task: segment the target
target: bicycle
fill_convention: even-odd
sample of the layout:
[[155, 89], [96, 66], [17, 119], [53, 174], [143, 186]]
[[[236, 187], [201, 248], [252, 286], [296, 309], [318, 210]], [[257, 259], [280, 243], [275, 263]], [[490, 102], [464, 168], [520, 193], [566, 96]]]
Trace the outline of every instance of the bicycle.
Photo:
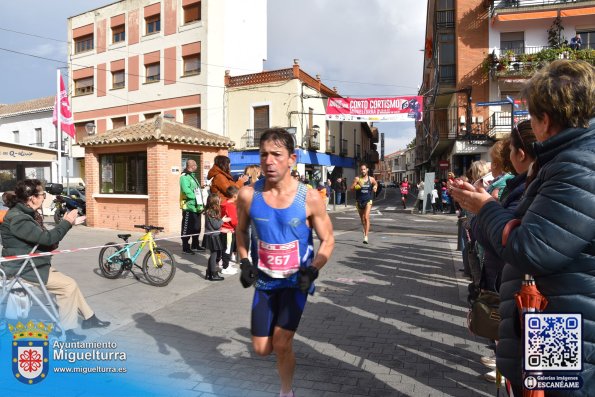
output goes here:
[[[140, 280], [133, 270], [133, 266], [140, 268], [148, 281], [151, 285], [160, 287], [165, 286], [173, 279], [176, 269], [175, 262], [171, 253], [164, 248], [158, 247], [153, 237], [154, 233], [156, 234], [165, 228], [149, 225], [134, 225], [134, 227], [143, 229], [147, 232], [136, 241], [129, 243], [128, 239], [132, 234], [118, 234], [117, 236], [124, 240], [125, 245], [122, 246], [114, 242], [108, 242], [104, 248], [102, 248], [99, 254], [99, 266], [103, 276], [109, 279], [116, 279], [126, 270], [130, 270], [138, 282]], [[145, 256], [142, 262], [142, 267], [136, 264], [136, 260], [147, 245], [149, 251]], [[131, 256], [131, 247], [140, 244], [135, 253]]]

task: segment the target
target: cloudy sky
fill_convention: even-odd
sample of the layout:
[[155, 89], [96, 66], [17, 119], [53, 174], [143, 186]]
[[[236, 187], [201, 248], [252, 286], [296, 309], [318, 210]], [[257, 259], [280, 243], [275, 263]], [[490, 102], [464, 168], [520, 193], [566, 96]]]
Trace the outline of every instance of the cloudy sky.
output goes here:
[[[426, 11], [426, 0], [268, 0], [268, 58], [264, 67], [269, 70], [290, 67], [294, 58], [298, 58], [303, 69], [311, 75], [320, 74], [324, 83], [331, 87], [336, 86], [342, 96], [364, 97], [414, 95], [422, 77], [422, 62]], [[55, 69], [66, 64], [49, 61], [41, 58], [66, 60], [66, 21], [68, 17], [115, 2], [107, 0], [26, 0], [12, 1], [2, 0], [0, 4], [0, 103], [13, 103], [54, 94], [55, 87]], [[402, 149], [413, 139], [415, 133], [412, 121], [400, 123], [379, 123], [375, 125], [385, 134], [386, 154]], [[34, 55], [40, 58], [18, 54], [12, 51]]]

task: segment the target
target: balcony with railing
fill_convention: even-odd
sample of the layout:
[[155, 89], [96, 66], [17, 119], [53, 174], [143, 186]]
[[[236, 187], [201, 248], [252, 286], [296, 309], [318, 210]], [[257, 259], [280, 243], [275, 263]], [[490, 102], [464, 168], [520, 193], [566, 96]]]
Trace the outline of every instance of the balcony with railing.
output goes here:
[[551, 62], [558, 59], [583, 60], [595, 66], [595, 49], [586, 48], [586, 49], [575, 50], [563, 45], [558, 48], [554, 48], [546, 46], [526, 46], [522, 48], [504, 50], [496, 49], [483, 60], [482, 67], [483, 71], [487, 73], [493, 78], [530, 78], [538, 69]]
[[591, 0], [490, 0], [490, 14], [493, 15], [501, 13], [511, 13], [519, 11], [542, 10], [555, 10], [567, 8], [573, 8], [578, 6], [582, 6], [590, 4], [595, 4], [595, 1]]
[[[68, 140], [67, 139], [63, 139], [61, 143], [61, 152], [64, 153], [67, 151]], [[49, 144], [49, 148], [52, 149], [56, 150], [58, 141], [50, 141]]]
[[441, 64], [443, 65], [439, 65], [438, 78], [439, 83], [444, 84], [450, 85], [454, 85], [456, 76], [455, 73], [456, 71], [455, 64], [445, 64], [447, 65]]
[[454, 10], [437, 10], [435, 20], [435, 25], [437, 29], [443, 29], [454, 28]]
[[304, 144], [308, 150], [319, 150], [320, 148], [320, 130], [317, 128], [309, 128], [311, 129], [307, 129], [306, 134], [304, 138]]
[[36, 142], [34, 143], [29, 143], [30, 146], [34, 146], [43, 148], [46, 145], [42, 142]]
[[348, 140], [346, 139], [341, 139], [340, 151], [340, 155], [343, 156], [347, 156], [348, 154]]
[[240, 148], [241, 149], [257, 148], [259, 145], [261, 136], [266, 129], [262, 128], [260, 129], [247, 129], [245, 134], [241, 137]]
[[[511, 115], [510, 111], [497, 111], [492, 113], [488, 119], [488, 123], [487, 127], [489, 131], [488, 135], [497, 139], [501, 139], [503, 135], [508, 135], [511, 131]], [[512, 121], [516, 124], [521, 121], [529, 119], [529, 115], [522, 111], [515, 111], [513, 115], [514, 119]]]
[[329, 153], [335, 153], [336, 146], [335, 141], [335, 136], [333, 135], [329, 135], [326, 147], [326, 152]]

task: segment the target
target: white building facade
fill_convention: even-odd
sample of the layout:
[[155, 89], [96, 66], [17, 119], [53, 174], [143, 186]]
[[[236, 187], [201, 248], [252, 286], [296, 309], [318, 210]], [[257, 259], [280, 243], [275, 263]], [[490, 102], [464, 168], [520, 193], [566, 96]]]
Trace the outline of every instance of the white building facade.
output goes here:
[[[58, 181], [58, 160], [56, 127], [52, 123], [54, 96], [50, 96], [17, 103], [0, 106], [0, 191], [10, 190], [19, 179], [34, 178], [47, 182], [59, 182], [65, 185], [69, 182], [73, 186], [82, 181], [81, 175], [73, 170], [73, 161], [68, 158], [69, 142], [66, 135], [62, 133], [61, 154], [61, 177]], [[66, 170], [69, 170], [70, 182], [66, 179]]]
[[[267, 56], [267, 0], [124, 0], [68, 18], [69, 54], [71, 101], [76, 127], [77, 141], [88, 135], [84, 125], [93, 124], [97, 133], [132, 124], [161, 115], [218, 134], [224, 134], [223, 78], [225, 70], [244, 73], [260, 71]], [[85, 153], [74, 148], [75, 155], [82, 158]]]
[[378, 140], [378, 130], [366, 123], [330, 121], [325, 120], [326, 106], [329, 97], [339, 97], [338, 93], [322, 83], [319, 76], [313, 77], [300, 69], [298, 60], [294, 60], [294, 64], [291, 68], [245, 75], [231, 76], [230, 72], [225, 76], [226, 93], [225, 134], [236, 142], [235, 152], [230, 152], [233, 172], [241, 172], [246, 165], [259, 164], [258, 147], [261, 134], [269, 127], [283, 127], [294, 134], [298, 158], [297, 172], [311, 180], [325, 181], [329, 175], [334, 179], [340, 176], [354, 178], [358, 162], [367, 162], [372, 169], [378, 160], [378, 155], [375, 144]]

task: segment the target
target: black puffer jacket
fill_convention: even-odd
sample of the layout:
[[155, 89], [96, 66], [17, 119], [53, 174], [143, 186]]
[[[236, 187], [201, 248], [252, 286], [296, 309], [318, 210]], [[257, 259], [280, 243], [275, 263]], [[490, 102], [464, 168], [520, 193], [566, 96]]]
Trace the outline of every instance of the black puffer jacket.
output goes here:
[[[595, 396], [595, 118], [587, 129], [577, 128], [567, 129], [545, 141], [535, 145], [539, 170], [535, 179], [527, 188], [525, 196], [514, 215], [508, 212], [497, 203], [491, 202], [484, 206], [477, 217], [482, 231], [487, 235], [494, 250], [506, 261], [500, 291], [501, 300], [500, 311], [502, 318], [499, 330], [500, 341], [497, 347], [497, 364], [502, 373], [517, 387], [521, 386], [522, 356], [522, 345], [519, 315], [514, 302], [514, 294], [518, 290], [523, 274], [532, 274], [540, 291], [550, 301], [544, 311], [554, 313], [582, 313], [583, 319], [582, 370], [580, 374], [584, 382], [584, 387], [576, 391], [548, 391], [548, 396]], [[515, 218], [522, 218], [522, 223], [510, 233], [506, 247], [502, 248], [502, 233], [506, 223]]]
[[[502, 280], [502, 273], [505, 263], [492, 248], [490, 244], [489, 237], [479, 228], [479, 218], [473, 217], [471, 221], [471, 228], [473, 236], [476, 236], [477, 240], [485, 249], [483, 261], [482, 275], [480, 284], [480, 288], [487, 290], [499, 292]], [[502, 197], [501, 206], [510, 212], [514, 212], [518, 206], [524, 192], [527, 174], [526, 172], [506, 181], [506, 188], [503, 193]]]

